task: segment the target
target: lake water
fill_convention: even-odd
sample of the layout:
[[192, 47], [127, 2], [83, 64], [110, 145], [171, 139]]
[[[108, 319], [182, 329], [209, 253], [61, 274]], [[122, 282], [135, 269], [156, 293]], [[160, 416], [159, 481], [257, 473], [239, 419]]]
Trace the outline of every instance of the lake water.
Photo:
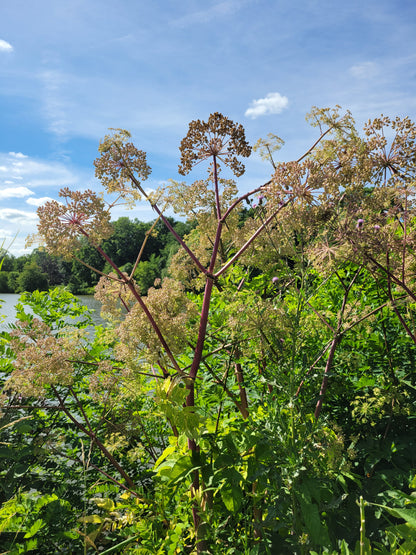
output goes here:
[[[2, 316], [0, 323], [0, 331], [8, 329], [8, 323], [14, 322], [16, 313], [15, 306], [19, 301], [20, 295], [18, 294], [10, 294], [2, 293], [0, 296], [1, 301], [0, 304], [0, 316]], [[93, 311], [92, 317], [95, 324], [102, 324], [104, 323], [100, 316], [101, 303], [92, 296], [86, 295], [77, 295], [78, 299], [86, 306]]]

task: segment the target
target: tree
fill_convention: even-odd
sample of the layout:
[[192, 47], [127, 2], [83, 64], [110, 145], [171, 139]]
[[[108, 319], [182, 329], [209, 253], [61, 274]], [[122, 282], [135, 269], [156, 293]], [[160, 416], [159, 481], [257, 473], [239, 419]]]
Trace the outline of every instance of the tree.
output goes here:
[[11, 293], [17, 293], [19, 290], [19, 285], [18, 280], [20, 273], [17, 271], [12, 271], [7, 273], [7, 285]]
[[9, 254], [6, 250], [2, 249], [0, 249], [0, 259], [2, 262], [1, 270], [5, 272], [7, 272], [15, 270], [15, 258], [14, 256]]
[[26, 264], [22, 272], [17, 279], [17, 282], [19, 291], [25, 291], [32, 292], [36, 290], [43, 291], [47, 290], [49, 286], [47, 275], [43, 272], [35, 262], [31, 262]]
[[162, 266], [162, 258], [152, 254], [149, 260], [142, 261], [138, 264], [136, 269], [134, 273], [134, 278], [142, 294], [146, 295], [149, 289], [149, 288], [153, 286], [156, 279], [160, 278]]
[[62, 284], [67, 282], [69, 278], [69, 272], [68, 263], [57, 257], [53, 257], [43, 250], [35, 249], [33, 256], [36, 263], [43, 273], [47, 275], [49, 286], [51, 287]]
[[14, 292], [10, 289], [9, 285], [8, 280], [8, 273], [1, 271], [0, 274], [0, 292], [3, 293], [9, 293]]

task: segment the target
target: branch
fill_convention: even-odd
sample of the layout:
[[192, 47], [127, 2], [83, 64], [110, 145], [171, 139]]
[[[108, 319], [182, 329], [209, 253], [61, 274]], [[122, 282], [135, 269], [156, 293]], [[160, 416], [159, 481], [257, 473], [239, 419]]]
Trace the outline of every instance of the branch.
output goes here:
[[324, 397], [328, 386], [329, 376], [329, 372], [331, 368], [335, 354], [336, 349], [341, 340], [342, 336], [340, 333], [344, 314], [349, 294], [354, 283], [361, 271], [363, 266], [360, 266], [348, 286], [345, 292], [336, 330], [334, 332], [330, 350], [327, 361], [322, 381], [318, 400], [316, 406], [314, 415], [316, 419], [318, 419], [322, 409]]
[[275, 211], [271, 214], [257, 230], [246, 242], [239, 250], [219, 271], [214, 274], [214, 277], [217, 278], [225, 272], [242, 254], [252, 243], [257, 237], [275, 217], [280, 211], [292, 201], [292, 198], [284, 203]]
[[140, 191], [149, 202], [152, 208], [158, 215], [162, 220], [171, 233], [201, 271], [206, 275], [206, 269], [195, 255], [189, 248], [184, 241], [178, 234], [159, 208], [156, 203], [152, 203], [150, 198], [141, 186], [139, 181], [135, 177], [129, 170], [130, 178], [134, 184]]
[[57, 399], [62, 410], [67, 416], [75, 425], [79, 429], [83, 432], [96, 444], [103, 454], [116, 469], [125, 480], [129, 487], [133, 489], [135, 488], [135, 484], [126, 473], [110, 452], [106, 448], [103, 444], [94, 433], [83, 426], [70, 412], [65, 405], [61, 397], [55, 387], [51, 385], [51, 389], [52, 389]]
[[179, 372], [181, 372], [181, 370], [161, 331], [153, 317], [131, 279], [127, 279], [120, 269], [99, 245], [94, 244], [94, 246], [97, 250], [116, 272], [120, 276], [120, 280], [126, 284], [139, 304], [149, 321], [161, 344], [172, 363], [175, 369]]

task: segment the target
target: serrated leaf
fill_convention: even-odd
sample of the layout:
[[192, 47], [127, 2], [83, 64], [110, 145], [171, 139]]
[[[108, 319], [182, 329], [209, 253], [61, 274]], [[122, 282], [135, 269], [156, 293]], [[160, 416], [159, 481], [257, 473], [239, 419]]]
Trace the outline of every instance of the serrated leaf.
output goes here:
[[416, 529], [416, 509], [408, 509], [394, 508], [383, 505], [374, 504], [372, 505], [378, 506], [386, 510], [390, 514], [395, 517], [403, 519], [412, 527]]

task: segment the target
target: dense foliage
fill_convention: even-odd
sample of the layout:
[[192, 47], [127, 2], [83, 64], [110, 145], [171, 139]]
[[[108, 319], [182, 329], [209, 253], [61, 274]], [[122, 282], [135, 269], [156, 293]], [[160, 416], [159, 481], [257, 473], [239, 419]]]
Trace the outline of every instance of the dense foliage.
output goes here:
[[[92, 329], [89, 312], [65, 288], [23, 294], [16, 324], [1, 336], [2, 415], [0, 421], [0, 545], [6, 553], [271, 554], [415, 553], [416, 547], [416, 411], [415, 150], [416, 126], [408, 120], [381, 118], [368, 123], [360, 137], [350, 113], [314, 108], [309, 117], [319, 133], [314, 146], [296, 161], [276, 164], [271, 155], [283, 142], [273, 135], [256, 146], [274, 168], [270, 181], [240, 196], [234, 179], [222, 177], [230, 170], [238, 177], [245, 171], [241, 159], [251, 154], [242, 128], [218, 113], [191, 123], [181, 146], [180, 172], [187, 175], [196, 163], [208, 162], [208, 178], [191, 184], [171, 182], [168, 187], [149, 196], [141, 185], [150, 172], [144, 152], [135, 148], [127, 131], [117, 130], [104, 138], [94, 167], [110, 200], [98, 202], [94, 193], [61, 191], [65, 204], [50, 202], [38, 212], [48, 255], [63, 256], [74, 265], [92, 251], [98, 260], [87, 265], [101, 276], [95, 290], [108, 325]], [[154, 226], [164, 225], [180, 248], [170, 257], [168, 269], [153, 283], [140, 283], [137, 273], [153, 234], [147, 232], [138, 253], [133, 253], [129, 230], [118, 246], [111, 240], [110, 211], [119, 202], [132, 203], [146, 197], [159, 217]], [[169, 206], [190, 223], [186, 236], [165, 216], [160, 206]]]

